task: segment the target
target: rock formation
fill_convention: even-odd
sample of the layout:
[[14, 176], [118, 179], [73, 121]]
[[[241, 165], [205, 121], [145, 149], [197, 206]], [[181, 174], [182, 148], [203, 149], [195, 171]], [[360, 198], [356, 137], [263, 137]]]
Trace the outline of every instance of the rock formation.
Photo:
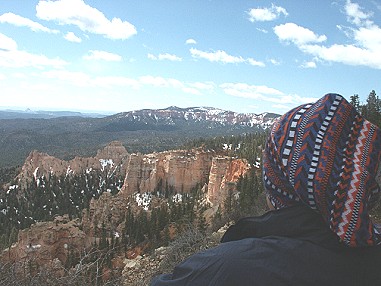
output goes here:
[[79, 219], [70, 221], [68, 216], [64, 216], [62, 217], [56, 217], [54, 221], [48, 222], [39, 222], [31, 226], [30, 228], [19, 231], [18, 238], [18, 242], [12, 245], [10, 249], [6, 249], [3, 253], [2, 257], [10, 262], [32, 263], [36, 268], [49, 262], [55, 261], [65, 266], [70, 251], [78, 252], [78, 250], [84, 249], [89, 239], [84, 232], [80, 230], [80, 223]]
[[122, 191], [122, 194], [129, 195], [137, 191], [142, 192], [154, 192], [160, 181], [163, 187], [167, 185], [172, 187], [176, 192], [183, 193], [187, 193], [198, 184], [205, 184], [208, 180], [213, 156], [212, 152], [196, 150], [187, 151], [185, 150], [179, 150], [175, 151], [169, 151], [144, 155], [140, 154], [131, 154]]
[[208, 193], [207, 198], [213, 205], [222, 203], [228, 194], [229, 190], [234, 192], [235, 188], [235, 184], [238, 180], [240, 176], [244, 175], [250, 168], [248, 162], [245, 160], [238, 159], [234, 159], [230, 157], [214, 157], [213, 159], [209, 176]]
[[[172, 188], [174, 193], [188, 193], [198, 184], [204, 187], [206, 199], [215, 206], [223, 202], [229, 190], [234, 190], [236, 181], [249, 170], [249, 163], [245, 160], [222, 156], [210, 151], [194, 150], [180, 150], [149, 154], [129, 154], [120, 142], [113, 142], [91, 158], [76, 158], [70, 161], [64, 161], [35, 151], [30, 154], [25, 163], [19, 176], [20, 181], [34, 177], [54, 175], [77, 174], [88, 172], [92, 169], [104, 172], [117, 172], [121, 175], [125, 174], [124, 184], [120, 192], [115, 195], [105, 192], [97, 199], [91, 199], [89, 208], [83, 211], [82, 221], [77, 220], [69, 221], [68, 217], [57, 217], [51, 222], [39, 222], [26, 229], [19, 232], [18, 242], [2, 254], [3, 258], [7, 257], [8, 261], [36, 261], [37, 265], [47, 263], [61, 265], [65, 265], [71, 249], [78, 249], [82, 250], [88, 248], [98, 235], [100, 230], [104, 225], [108, 236], [119, 237], [122, 232], [128, 208], [142, 210], [134, 199], [134, 193], [154, 193], [161, 186], [162, 192], [168, 185]], [[151, 208], [161, 203], [162, 198], [153, 198]]]
[[129, 154], [121, 142], [113, 141], [101, 150], [99, 150], [95, 157], [76, 157], [69, 161], [62, 160], [44, 153], [41, 153], [35, 150], [30, 153], [26, 160], [18, 177], [21, 180], [35, 178], [43, 176], [48, 177], [52, 174], [59, 176], [61, 175], [78, 174], [84, 173], [93, 170], [98, 170], [102, 172], [106, 172], [110, 174], [116, 172], [124, 176], [126, 169], [126, 163], [128, 160]]

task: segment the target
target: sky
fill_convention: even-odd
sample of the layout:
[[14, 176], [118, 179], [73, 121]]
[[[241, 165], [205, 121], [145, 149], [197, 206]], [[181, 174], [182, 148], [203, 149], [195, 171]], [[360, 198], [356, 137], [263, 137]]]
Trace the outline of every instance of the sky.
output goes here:
[[169, 106], [188, 107], [206, 106], [245, 113], [275, 112], [281, 114], [298, 105], [314, 101], [326, 94], [332, 92], [341, 94], [347, 98], [354, 94], [358, 94], [363, 104], [371, 90], [381, 93], [381, 1], [369, 0], [276, 1], [210, 0], [179, 1], [175, 0], [67, 0], [45, 1], [25, 0], [0, 0], [0, 109], [65, 110], [90, 112], [115, 113], [143, 109], [165, 108]]

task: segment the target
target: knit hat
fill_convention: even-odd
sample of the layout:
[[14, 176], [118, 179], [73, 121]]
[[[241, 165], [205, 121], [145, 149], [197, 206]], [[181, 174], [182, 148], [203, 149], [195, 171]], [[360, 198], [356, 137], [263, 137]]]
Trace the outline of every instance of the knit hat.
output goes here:
[[265, 148], [263, 162], [264, 183], [268, 198], [276, 209], [302, 204], [306, 205], [320, 213], [327, 224], [343, 243], [351, 247], [376, 245], [381, 243], [381, 235], [374, 226], [369, 217], [369, 211], [378, 200], [380, 189], [375, 179], [381, 155], [381, 132], [379, 128], [362, 117], [351, 104], [338, 94], [327, 94], [315, 103], [303, 105], [293, 109], [282, 116], [273, 126]]

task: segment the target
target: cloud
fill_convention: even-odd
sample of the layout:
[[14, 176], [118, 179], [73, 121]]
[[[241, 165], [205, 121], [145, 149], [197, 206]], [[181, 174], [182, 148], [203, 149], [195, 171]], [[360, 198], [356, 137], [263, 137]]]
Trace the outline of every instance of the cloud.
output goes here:
[[265, 64], [261, 62], [255, 60], [251, 58], [245, 59], [240, 56], [233, 56], [228, 54], [224, 51], [220, 50], [213, 52], [209, 52], [201, 51], [197, 49], [191, 47], [190, 52], [193, 58], [200, 58], [208, 60], [212, 62], [219, 62], [224, 64], [235, 63], [249, 63], [250, 65], [259, 66], [265, 66]]
[[269, 61], [274, 65], [280, 65], [281, 63], [281, 62], [275, 59], [270, 59]]
[[175, 55], [170, 54], [166, 53], [164, 54], [160, 54], [157, 56], [156, 56], [152, 54], [148, 54], [147, 57], [152, 60], [163, 60], [178, 61], [182, 61], [182, 58]]
[[83, 56], [83, 59], [88, 60], [95, 60], [114, 61], [122, 61], [122, 57], [120, 55], [104, 51], [94, 50], [90, 50], [88, 54]]
[[291, 42], [297, 45], [301, 45], [311, 43], [318, 43], [326, 41], [327, 37], [324, 35], [317, 35], [312, 31], [306, 28], [299, 26], [294, 23], [288, 23], [280, 25], [273, 27], [275, 33], [281, 41]]
[[195, 58], [201, 58], [206, 59], [212, 62], [231, 63], [242, 63], [246, 61], [241, 57], [232, 56], [227, 54], [225, 51], [219, 50], [215, 52], [205, 52], [191, 47], [190, 51], [191, 55]]
[[78, 37], [72, 32], [69, 32], [63, 37], [67, 40], [71, 42], [74, 42], [78, 43], [82, 42], [82, 39]]
[[280, 17], [281, 13], [282, 14], [287, 17], [288, 13], [285, 8], [271, 4], [273, 5], [269, 8], [255, 8], [251, 9], [247, 12], [249, 16], [249, 22], [266, 21], [272, 21]]
[[184, 84], [180, 81], [176, 79], [171, 78], [167, 78], [150, 76], [141, 76], [143, 77], [139, 77], [139, 82], [145, 85], [151, 85], [157, 87], [166, 87], [179, 88], [183, 88], [184, 86]]
[[330, 62], [335, 62], [355, 66], [365, 66], [377, 69], [381, 69], [381, 38], [381, 28], [375, 24], [370, 19], [373, 13], [365, 13], [358, 4], [347, 1], [345, 5], [345, 13], [349, 22], [356, 27], [346, 27], [345, 29], [341, 26], [337, 27], [348, 37], [348, 41], [352, 41], [352, 44], [335, 44], [328, 46], [322, 44], [326, 39], [325, 35], [319, 36], [310, 30], [292, 23], [277, 26], [273, 29], [280, 41], [287, 41], [293, 43], [303, 52], [313, 56], [318, 59]]
[[32, 54], [25, 51], [18, 50], [17, 43], [12, 39], [3, 34], [0, 33], [0, 67], [7, 67], [14, 68], [25, 67], [29, 67], [42, 68], [47, 66], [57, 68], [61, 68], [68, 64], [64, 60], [57, 58], [52, 59], [47, 57], [43, 55]]
[[306, 68], [315, 68], [317, 67], [315, 62], [311, 61], [307, 61], [309, 62], [305, 62], [299, 67]]
[[381, 31], [380, 27], [376, 26], [371, 26], [367, 28], [362, 27], [357, 30], [354, 31], [354, 38], [358, 45], [364, 47], [364, 48], [375, 52], [380, 51], [381, 47]]
[[267, 34], [269, 32], [265, 29], [257, 28], [255, 29], [263, 33]]
[[17, 44], [13, 39], [8, 37], [5, 35], [0, 33], [0, 51], [10, 51], [17, 50]]
[[4, 14], [0, 16], [0, 23], [6, 23], [17, 26], [22, 27], [27, 27], [31, 29], [32, 31], [37, 32], [44, 32], [57, 34], [60, 31], [50, 29], [40, 24], [29, 19], [9, 12]]
[[215, 88], [215, 84], [211, 82], [207, 83], [198, 82], [194, 82], [196, 83], [192, 83], [188, 85], [194, 88], [201, 90], [213, 90]]
[[188, 94], [197, 95], [201, 95], [206, 92], [211, 92], [215, 89], [215, 84], [211, 82], [184, 82], [174, 78], [167, 78], [158, 76], [146, 75], [135, 78], [120, 76], [95, 76], [82, 72], [76, 72], [65, 70], [52, 70], [39, 73], [40, 77], [62, 81], [65, 85], [69, 84], [78, 87], [104, 88], [127, 87], [138, 90], [147, 86], [152, 86], [158, 88], [170, 88], [181, 91]]
[[287, 108], [288, 109], [292, 106], [299, 105], [305, 103], [313, 102], [317, 100], [316, 98], [306, 97], [301, 97], [297, 95], [288, 95], [274, 88], [269, 87], [262, 85], [251, 85], [244, 83], [224, 83], [219, 86], [227, 95], [264, 101], [273, 103], [284, 106], [288, 105]]
[[81, 72], [73, 72], [61, 70], [53, 70], [51, 71], [47, 71], [42, 73], [42, 77], [43, 76], [50, 79], [57, 79], [63, 81], [69, 82], [74, 85], [79, 86], [87, 86], [89, 85], [91, 81], [91, 77], [85, 73]]
[[129, 38], [137, 33], [135, 26], [126, 21], [123, 21], [119, 18], [114, 18], [111, 20], [107, 19], [103, 13], [95, 8], [85, 4], [83, 0], [63, 0], [53, 1], [47, 0], [49, 1], [39, 1], [36, 7], [37, 17], [44, 20], [54, 21], [61, 25], [74, 25], [83, 31], [101, 35], [110, 39], [120, 39], [124, 40]]
[[221, 87], [226, 94], [237, 97], [256, 99], [260, 99], [263, 100], [269, 96], [270, 95], [283, 95], [283, 92], [280, 91], [276, 89], [265, 86], [249, 85], [245, 83], [224, 83], [219, 86]]
[[10, 51], [0, 51], [0, 67], [20, 68], [21, 67], [32, 67], [39, 68], [48, 67], [61, 68], [69, 63], [61, 59], [57, 58], [52, 59], [45, 56], [46, 55], [41, 55], [33, 54], [23, 51], [14, 50]]
[[185, 43], [186, 44], [197, 44], [197, 43], [194, 39], [190, 38], [191, 39], [187, 39]]
[[302, 51], [320, 58], [327, 61], [343, 63], [344, 64], [356, 66], [360, 65], [378, 69], [381, 69], [381, 55], [379, 51], [375, 51], [354, 46], [355, 45], [340, 45], [336, 44], [329, 47], [314, 45], [308, 45], [300, 47]]
[[118, 76], [107, 76], [105, 77], [96, 77], [93, 81], [95, 86], [108, 87], [119, 86], [126, 87], [130, 87], [134, 89], [138, 89], [139, 88], [139, 84], [138, 80], [126, 77]]
[[347, 16], [347, 18], [349, 22], [358, 26], [364, 25], [367, 26], [372, 24], [373, 22], [369, 19], [374, 15], [371, 13], [367, 13], [363, 12], [361, 7], [357, 3], [353, 3], [349, 0], [347, 0], [344, 9], [345, 7], [345, 12]]
[[251, 58], [249, 58], [245, 61], [247, 62], [251, 65], [255, 66], [264, 67], [265, 65], [263, 62], [257, 61]]

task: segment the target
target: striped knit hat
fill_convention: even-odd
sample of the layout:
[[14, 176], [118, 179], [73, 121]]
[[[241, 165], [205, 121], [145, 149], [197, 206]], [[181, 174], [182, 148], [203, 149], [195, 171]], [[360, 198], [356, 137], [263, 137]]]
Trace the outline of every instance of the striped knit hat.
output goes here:
[[273, 126], [266, 145], [263, 161], [264, 182], [268, 197], [276, 209], [300, 204], [304, 204], [319, 212], [332, 231], [336, 233], [340, 241], [351, 247], [376, 245], [381, 243], [381, 234], [376, 230], [369, 217], [369, 211], [378, 200], [380, 189], [375, 179], [381, 155], [381, 133], [380, 129], [362, 117], [351, 104], [338, 94], [327, 94], [315, 103], [300, 106], [283, 115]]

